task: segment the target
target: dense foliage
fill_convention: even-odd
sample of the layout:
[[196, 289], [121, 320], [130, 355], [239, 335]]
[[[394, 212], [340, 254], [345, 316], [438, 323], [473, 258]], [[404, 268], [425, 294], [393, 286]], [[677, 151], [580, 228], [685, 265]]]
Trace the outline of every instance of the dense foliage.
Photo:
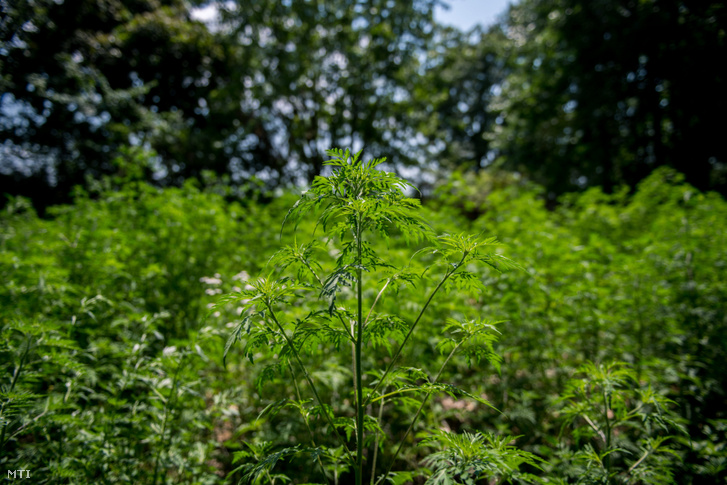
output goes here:
[[[287, 369], [295, 383], [295, 367], [302, 373], [315, 399], [303, 399], [296, 382], [296, 400], [281, 399], [267, 415], [275, 415], [283, 405], [298, 408], [311, 435], [308, 447], [284, 449], [285, 455], [314, 454], [323, 475], [331, 468], [336, 476], [354, 473], [355, 484], [376, 480], [377, 454], [387, 450], [384, 415], [387, 402], [404, 415], [413, 395], [422, 399], [392, 457], [381, 456], [389, 465], [376, 482], [412, 477], [391, 470], [430, 397], [439, 393], [455, 397], [468, 397], [488, 406], [489, 402], [439, 379], [454, 354], [463, 354], [479, 363], [482, 358], [496, 366], [500, 365], [492, 346], [498, 335], [495, 322], [467, 316], [447, 319], [442, 338], [434, 345], [447, 356], [433, 379], [423, 369], [397, 365], [420, 322], [428, 318], [427, 311], [438, 293], [479, 290], [483, 287], [474, 269], [478, 264], [499, 271], [518, 266], [497, 252], [497, 239], [462, 234], [434, 236], [426, 222], [419, 215], [420, 201], [403, 194], [412, 187], [394, 174], [377, 169], [386, 159], [363, 160], [360, 152], [353, 154], [348, 150], [332, 149], [326, 165], [333, 168], [329, 177], [318, 176], [285, 218], [299, 220], [309, 212], [319, 212], [318, 221], [323, 234], [304, 244], [284, 247], [272, 257], [268, 273], [248, 283], [249, 290], [233, 292], [221, 302], [240, 305], [242, 321], [233, 331], [225, 347], [225, 355], [238, 340], [245, 342], [245, 354], [252, 364], [257, 354], [278, 356], [261, 372], [258, 388]], [[321, 398], [319, 380], [310, 373], [305, 353], [313, 356], [313, 364], [323, 355], [329, 356], [335, 350], [344, 353], [334, 360], [346, 364], [349, 349], [352, 353], [351, 362], [338, 370], [351, 371], [353, 388], [337, 385], [340, 397], [329, 403]], [[393, 236], [415, 243], [424, 240], [431, 245], [417, 250], [405, 265], [398, 265], [376, 251], [375, 236], [388, 241]], [[377, 303], [393, 296], [405, 297], [421, 310], [411, 323], [399, 313], [383, 313]], [[268, 477], [278, 453], [264, 458], [257, 466], [243, 465], [243, 480], [258, 482]], [[327, 433], [336, 437], [333, 445], [322, 446], [309, 424], [310, 415], [326, 417]], [[448, 478], [465, 473], [469, 465], [452, 472], [439, 462], [436, 475]], [[534, 458], [526, 453], [513, 454], [523, 462], [534, 464]], [[353, 417], [348, 417], [350, 405], [340, 406], [341, 399], [353, 403]], [[427, 292], [401, 291], [417, 284]], [[297, 269], [297, 276], [284, 276], [286, 268]], [[356, 449], [346, 443], [355, 432]], [[371, 304], [364, 295], [378, 291]], [[305, 291], [319, 293], [305, 299]], [[339, 430], [344, 429], [348, 440], [343, 439]], [[476, 453], [469, 460], [484, 459]], [[378, 406], [378, 418], [372, 410]]]
[[[387, 152], [399, 167], [415, 165], [425, 176], [428, 170], [496, 166], [516, 170], [545, 186], [551, 200], [562, 193], [599, 185], [609, 192], [624, 183], [632, 187], [658, 166], [675, 167], [695, 188], [727, 192], [727, 155], [721, 139], [727, 89], [718, 66], [727, 53], [727, 8], [721, 1], [646, 0], [523, 0], [514, 4], [495, 26], [466, 32], [437, 24], [434, 14], [438, 0], [285, 1], [145, 0], [126, 2], [115, 0], [21, 0], [0, 2], [0, 192], [31, 197], [36, 208], [70, 200], [72, 187], [118, 170], [112, 162], [129, 144], [155, 152], [144, 168], [146, 181], [162, 186], [178, 186], [208, 169], [237, 181], [257, 177], [268, 187], [311, 181], [320, 171], [327, 147], [341, 145], [370, 149], [369, 156]], [[217, 15], [207, 24], [195, 20], [196, 8], [216, 8]]]
[[[567, 198], [556, 211], [546, 211], [540, 189], [506, 173], [456, 174], [423, 203], [422, 214], [436, 233], [480, 232], [496, 235], [525, 270], [503, 273], [479, 272], [451, 285], [445, 299], [434, 298], [398, 362], [406, 368], [391, 391], [420, 387], [427, 392], [403, 392], [371, 404], [363, 456], [374, 477], [384, 474], [400, 440], [406, 442], [393, 467], [401, 472], [394, 483], [471, 483], [497, 479], [538, 483], [723, 483], [727, 470], [725, 398], [725, 286], [727, 204], [720, 196], [695, 190], [676, 172], [661, 169], [645, 180], [632, 195], [626, 189], [609, 195], [596, 188]], [[245, 306], [219, 300], [222, 293], [249, 292], [279, 246], [300, 247], [303, 235], [313, 235], [315, 220], [301, 219], [296, 236], [278, 226], [297, 199], [288, 193], [268, 202], [229, 202], [229, 187], [209, 177], [207, 190], [190, 181], [180, 188], [159, 189], [131, 177], [106, 179], [86, 191], [77, 191], [73, 205], [51, 208], [48, 219], [39, 219], [26, 199], [12, 199], [2, 213], [0, 262], [4, 281], [0, 298], [2, 343], [1, 458], [4, 469], [30, 469], [36, 483], [234, 483], [257, 469], [260, 483], [349, 483], [352, 477], [323, 408], [317, 408], [298, 368], [270, 367], [285, 346], [229, 343]], [[394, 354], [392, 346], [415, 320], [436, 281], [403, 280], [397, 293], [381, 295], [375, 312], [398, 316], [400, 320], [385, 320], [391, 339], [374, 327], [362, 355], [363, 371]], [[354, 446], [351, 352], [326, 352], [324, 360], [308, 352], [320, 348], [314, 339], [301, 354], [324, 402], [335, 405], [341, 438]], [[488, 339], [447, 360], [463, 321], [498, 320], [499, 342]], [[394, 229], [388, 239], [366, 239], [389, 263], [420, 273], [427, 259], [410, 258], [412, 251]], [[331, 293], [320, 302], [315, 291], [292, 300], [285, 310], [304, 319], [306, 302], [329, 309]], [[436, 383], [454, 383], [467, 393], [440, 394]], [[315, 259], [338, 256], [324, 239]], [[362, 291], [363, 300], [370, 306], [379, 288]], [[423, 410], [410, 433], [406, 429], [419, 406]], [[312, 438], [328, 456], [308, 450]], [[443, 371], [434, 384], [426, 384], [442, 366]]]
[[511, 9], [508, 29], [511, 69], [504, 81], [499, 105], [503, 123], [493, 138], [508, 166], [525, 169], [556, 194], [595, 184], [609, 191], [621, 184], [634, 185], [658, 166], [668, 165], [683, 173], [692, 184], [704, 189], [710, 187], [725, 191], [725, 147], [718, 142], [719, 113], [727, 107], [727, 97], [720, 93], [725, 81], [709, 60], [727, 56], [727, 8], [723, 2], [668, 0], [524, 0]]
[[180, 184], [181, 176], [198, 175], [203, 167], [222, 172], [227, 168], [215, 146], [233, 126], [219, 115], [220, 126], [206, 116], [204, 99], [225, 83], [227, 62], [226, 47], [204, 25], [190, 21], [188, 5], [181, 1], [98, 2], [93, 0], [63, 1], [41, 0], [2, 3], [0, 67], [0, 134], [3, 143], [0, 147], [2, 192], [28, 195], [39, 208], [51, 202], [68, 201], [70, 190], [88, 179], [116, 172], [112, 162], [129, 143], [153, 148], [159, 156], [144, 169], [148, 179]]
[[[727, 282], [727, 170], [722, 117], [727, 99], [719, 62], [727, 52], [727, 8], [723, 2], [671, 0], [522, 0], [513, 4], [494, 26], [464, 32], [435, 22], [438, 1], [0, 0], [0, 416], [0, 467], [30, 473], [36, 483], [450, 484], [454, 483], [715, 484], [727, 481], [727, 376]], [[365, 149], [365, 154], [325, 149], [338, 144]], [[208, 23], [194, 20], [203, 7], [216, 13]], [[420, 192], [394, 172], [410, 173]]]

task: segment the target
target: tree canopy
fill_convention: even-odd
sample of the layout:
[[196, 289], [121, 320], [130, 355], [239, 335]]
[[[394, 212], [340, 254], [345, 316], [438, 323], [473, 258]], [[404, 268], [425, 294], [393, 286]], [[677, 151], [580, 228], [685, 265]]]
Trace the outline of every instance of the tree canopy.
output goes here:
[[508, 24], [508, 36], [511, 42], [510, 70], [503, 84], [500, 113], [503, 128], [492, 134], [508, 166], [525, 170], [557, 193], [598, 184], [609, 190], [619, 184], [634, 185], [659, 165], [672, 166], [685, 174], [690, 182], [702, 188], [727, 189], [725, 173], [726, 150], [720, 140], [723, 124], [721, 116], [727, 106], [724, 77], [714, 61], [727, 57], [726, 37], [727, 11], [723, 2], [695, 2], [671, 0], [626, 1], [600, 0], [525, 0], [511, 9]]
[[[433, 15], [437, 0], [303, 1], [214, 2], [85, 0], [28, 0], [2, 3], [0, 70], [1, 192], [31, 196], [38, 206], [67, 199], [73, 186], [122, 170], [112, 162], [130, 146], [140, 147], [151, 155], [132, 160], [151, 160], [139, 169], [150, 182], [172, 186], [208, 171], [240, 181], [256, 177], [268, 187], [309, 181], [321, 171], [325, 148], [347, 144], [371, 153], [388, 153], [397, 166], [413, 165], [421, 170], [498, 167], [518, 172], [546, 186], [549, 196], [599, 185], [610, 191], [622, 183], [632, 187], [659, 165], [675, 167], [700, 189], [727, 190], [726, 159], [720, 116], [726, 107], [725, 80], [717, 66], [724, 57], [727, 10], [721, 2], [694, 2], [671, 0], [524, 0], [512, 6], [496, 25], [467, 32], [437, 24]], [[218, 18], [205, 24], [193, 18], [194, 7], [214, 5]]]
[[[42, 0], [30, 2], [3, 3], [1, 67], [2, 73], [1, 128], [3, 139], [2, 190], [52, 201], [64, 200], [73, 186], [115, 171], [111, 162], [125, 145], [140, 145], [159, 153], [158, 166], [144, 167], [150, 179], [172, 179], [175, 173], [185, 173], [185, 165], [204, 165], [216, 171], [217, 159], [198, 141], [215, 142], [198, 135], [200, 131], [212, 132], [201, 105], [209, 92], [218, 86], [218, 75], [224, 75], [226, 58], [214, 35], [202, 24], [191, 20], [185, 3], [176, 0], [131, 2], [82, 0], [70, 2]], [[188, 159], [191, 144], [208, 153], [205, 161]]]

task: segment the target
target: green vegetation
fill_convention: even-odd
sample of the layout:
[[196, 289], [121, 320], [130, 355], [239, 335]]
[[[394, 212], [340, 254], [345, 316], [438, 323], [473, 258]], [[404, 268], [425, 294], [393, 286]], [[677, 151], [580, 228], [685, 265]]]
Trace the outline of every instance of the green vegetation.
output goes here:
[[[718, 0], [521, 0], [511, 3], [495, 23], [466, 32], [436, 22], [440, 0], [0, 0], [0, 444], [0, 473], [44, 484], [455, 484], [724, 484], [727, 479], [727, 201], [727, 145], [722, 141], [727, 91], [719, 60], [727, 58], [727, 6]], [[196, 20], [202, 10], [215, 15], [207, 22]]]
[[[212, 180], [206, 190], [189, 181], [181, 188], [158, 189], [135, 179], [105, 179], [89, 192], [77, 191], [73, 206], [56, 206], [41, 220], [25, 199], [12, 199], [2, 214], [2, 462], [6, 469], [30, 469], [37, 483], [223, 483], [250, 480], [254, 483], [344, 483], [377, 481], [391, 467], [393, 483], [471, 483], [495, 480], [517, 483], [721, 483], [726, 469], [723, 361], [725, 357], [725, 240], [727, 204], [719, 195], [697, 191], [671, 170], [656, 170], [632, 195], [625, 190], [608, 195], [597, 188], [568, 198], [554, 211], [546, 210], [538, 188], [508, 174], [455, 175], [418, 209], [418, 201], [403, 196], [404, 182], [359, 161], [347, 166], [348, 154], [337, 152], [334, 175], [319, 180], [300, 200], [287, 193], [271, 201], [227, 202], [228, 187]], [[490, 241], [458, 236], [435, 238], [432, 234], [495, 233], [523, 269], [499, 274], [459, 260], [464, 253], [497, 266], [506, 261]], [[319, 205], [320, 225], [302, 213]], [[358, 239], [357, 220], [372, 232]], [[281, 237], [278, 224], [294, 206]], [[365, 187], [369, 198], [357, 199], [355, 189]]]
[[[252, 364], [255, 354], [275, 354], [278, 358], [260, 373], [259, 388], [288, 368], [296, 388], [297, 400], [276, 402], [275, 413], [288, 404], [299, 411], [311, 435], [310, 445], [315, 446], [317, 439], [310, 426], [309, 417], [323, 415], [338, 448], [286, 449], [262, 460], [256, 467], [242, 466], [244, 480], [255, 482], [270, 481], [270, 469], [281, 455], [304, 453], [314, 454], [324, 476], [328, 465], [338, 474], [353, 471], [355, 483], [360, 485], [369, 474], [374, 483], [377, 453], [385, 448], [386, 433], [382, 419], [386, 403], [409, 403], [418, 396], [421, 402], [412, 419], [379, 481], [398, 476], [389, 472], [432, 393], [445, 393], [452, 397], [465, 396], [489, 406], [487, 401], [439, 380], [446, 365], [459, 350], [477, 363], [483, 357], [492, 364], [500, 365], [493, 349], [496, 331], [494, 324], [480, 320], [449, 320], [442, 330], [450, 336], [435, 345], [446, 358], [433, 379], [420, 368], [396, 367], [397, 362], [440, 289], [467, 291], [483, 289], [480, 277], [468, 270], [478, 262], [497, 270], [517, 267], [513, 262], [493, 250], [498, 246], [496, 239], [462, 235], [432, 237], [430, 228], [418, 216], [419, 200], [405, 197], [403, 190], [410, 186], [396, 175], [376, 169], [386, 159], [360, 160], [360, 153], [333, 149], [328, 153], [335, 158], [324, 163], [334, 169], [330, 177], [318, 177], [289, 213], [289, 217], [298, 218], [315, 209], [320, 209], [319, 222], [325, 236], [311, 243], [285, 247], [273, 257], [270, 264], [279, 269], [296, 266], [298, 278], [276, 277], [275, 272], [249, 283], [251, 290], [234, 293], [221, 301], [241, 307], [243, 317], [226, 344], [225, 355], [237, 340], [246, 341], [245, 352]], [[335, 409], [351, 407], [324, 402], [304, 359], [306, 353], [318, 357], [329, 354], [334, 349], [354, 355], [348, 368], [353, 377], [353, 391], [341, 388], [339, 400], [348, 398], [353, 404], [353, 418], [335, 417]], [[398, 266], [378, 255], [372, 243], [372, 234], [387, 240], [393, 235], [415, 242], [423, 238], [436, 243], [433, 247], [422, 248], [403, 266]], [[420, 310], [412, 323], [397, 315], [374, 311], [379, 302], [393, 294], [414, 301], [418, 295]], [[315, 399], [303, 401], [293, 367], [299, 367]], [[318, 293], [312, 299], [317, 305], [293, 304], [292, 300], [306, 290]], [[324, 246], [335, 259], [334, 265], [324, 265], [318, 255]], [[372, 431], [374, 439], [370, 473], [366, 474], [364, 450], [371, 448]], [[417, 283], [427, 289], [411, 296], [401, 290]], [[450, 478], [465, 472], [466, 467], [455, 471], [443, 471], [437, 474]], [[413, 267], [415, 258], [425, 261], [421, 272]], [[355, 432], [355, 454], [346, 444]], [[364, 294], [376, 291], [372, 304], [365, 300]], [[378, 409], [378, 419], [369, 414], [370, 406]], [[322, 298], [328, 311], [316, 310]], [[484, 460], [481, 452], [469, 459]], [[380, 281], [378, 285], [365, 284], [365, 280]], [[347, 441], [339, 433], [340, 429], [346, 430]], [[407, 411], [404, 405], [399, 411], [404, 417]], [[284, 312], [289, 318], [277, 317]]]
[[[727, 108], [727, 82], [716, 66], [727, 56], [727, 9], [721, 0], [519, 0], [494, 25], [465, 32], [435, 22], [438, 0], [329, 0], [325, 1], [119, 0], [17, 0], [0, 3], [0, 192], [30, 197], [37, 209], [69, 201], [72, 188], [118, 171], [112, 161], [130, 145], [152, 150], [155, 155], [143, 169], [145, 180], [160, 186], [178, 186], [208, 170], [241, 183], [256, 175], [268, 188], [311, 182], [320, 172], [327, 148], [341, 145], [367, 148], [367, 156], [386, 154], [399, 166], [415, 166], [424, 171], [497, 167], [516, 170], [544, 186], [551, 201], [563, 193], [600, 185], [608, 193], [623, 184], [633, 187], [656, 167], [672, 166], [698, 189], [727, 192], [727, 153], [722, 138], [722, 114]], [[210, 25], [194, 20], [195, 7], [215, 7], [218, 14]]]

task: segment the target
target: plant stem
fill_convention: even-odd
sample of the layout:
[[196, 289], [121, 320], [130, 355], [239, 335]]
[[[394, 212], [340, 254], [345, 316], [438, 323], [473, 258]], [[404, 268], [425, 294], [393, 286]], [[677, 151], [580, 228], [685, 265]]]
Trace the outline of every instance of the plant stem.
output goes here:
[[348, 327], [340, 313], [336, 310], [336, 313], [344, 328], [352, 344], [354, 343], [355, 339], [352, 333], [352, 330]]
[[[299, 401], [302, 402], [302, 399], [299, 387], [297, 383], [297, 378], [294, 371], [293, 367], [288, 361], [288, 365], [290, 370], [297, 396]], [[303, 414], [304, 421], [307, 428], [311, 436], [311, 444], [317, 448], [314, 435], [309, 423], [308, 416]], [[317, 456], [317, 461], [325, 479], [326, 483], [330, 485], [330, 481], [326, 475], [325, 470], [321, 461], [320, 456]]]
[[363, 462], [364, 428], [364, 406], [363, 397], [361, 355], [363, 339], [363, 317], [362, 294], [362, 240], [361, 222], [360, 217], [357, 220], [356, 236], [357, 242], [357, 308], [357, 331], [355, 343], [355, 356], [356, 404], [357, 409], [356, 422], [357, 447], [355, 473], [355, 481], [356, 485], [362, 485]]
[[[374, 485], [375, 474], [376, 466], [378, 452], [379, 440], [380, 436], [377, 430], [376, 438], [374, 445], [371, 472], [371, 478], [370, 485]], [[385, 399], [381, 399], [378, 415], [378, 422], [381, 423], [385, 401]]]
[[156, 485], [158, 476], [160, 458], [162, 452], [165, 448], [165, 434], [169, 415], [169, 411], [172, 405], [172, 402], [176, 396], [179, 382], [179, 374], [184, 364], [187, 355], [185, 351], [181, 357], [174, 374], [172, 388], [169, 396], [165, 403], [163, 419], [162, 424], [160, 446], [155, 458], [154, 472], [152, 484]]
[[[318, 275], [307, 260], [301, 257], [299, 258], [308, 269], [313, 275], [321, 287], [324, 287], [324, 282]], [[350, 330], [345, 323], [343, 319], [338, 311], [335, 312], [341, 321], [346, 332], [352, 342], [355, 340]]]
[[603, 441], [605, 445], [607, 441], [605, 433], [590, 419], [588, 415], [584, 413], [582, 415], [585, 420], [589, 425], [599, 436]]
[[386, 283], [384, 285], [380, 291], [377, 295], [367, 315], [364, 325], [365, 326], [369, 321], [373, 311], [380, 298], [391, 281], [391, 279], [387, 279]]
[[408, 392], [416, 392], [422, 390], [417, 387], [411, 387], [409, 388], [401, 389], [384, 394], [383, 394], [376, 398], [370, 400], [368, 403], [372, 404], [380, 400], [400, 394]]
[[[387, 478], [403, 446], [406, 439], [412, 430], [414, 425], [422, 411], [433, 391], [429, 391], [426, 395], [418, 409], [407, 430], [402, 438], [385, 474], [380, 477], [380, 480]], [[445, 367], [462, 343], [461, 341], [451, 351], [441, 366], [436, 376], [432, 382], [432, 384], [436, 384], [438, 381]]]
[[292, 352], [299, 366], [303, 372], [304, 376], [310, 387], [333, 432], [343, 447], [350, 460], [353, 462], [353, 458], [345, 442], [340, 435], [326, 410], [322, 400], [304, 364], [301, 359], [297, 350], [290, 339], [285, 332], [274, 312], [269, 301], [265, 301], [265, 305], [269, 312], [272, 319], [278, 328]]
[[647, 458], [652, 451], [653, 449], [649, 450], [646, 450], [643, 455], [639, 458], [639, 460], [632, 465], [629, 469], [628, 472], [630, 474]]
[[[14, 370], [8, 394], [12, 394], [13, 391], [17, 383], [28, 355], [31, 342], [31, 336], [29, 333], [27, 337], [25, 349], [18, 364]], [[5, 440], [7, 429], [9, 422], [5, 422], [2, 427], [2, 430], [0, 434], [0, 457], [3, 457], [6, 442]], [[0, 408], [0, 417], [4, 417], [6, 402], [3, 402]]]
[[315, 271], [310, 264], [305, 258], [299, 257], [299, 259], [308, 269], [313, 275], [321, 287], [323, 287], [324, 283]]
[[[606, 453], [607, 451], [605, 466], [607, 472], [610, 472], [610, 465], [611, 461], [609, 452], [611, 444], [611, 423], [608, 415], [610, 406], [610, 397], [604, 388], [603, 392], [604, 408], [604, 415], [606, 423], [606, 433], [605, 431], [606, 439]], [[610, 483], [610, 477], [609, 480]]]
[[371, 395], [373, 397], [395, 364], [403, 349], [426, 310], [436, 294], [446, 281], [453, 274], [454, 274], [464, 261], [467, 255], [465, 252], [461, 259], [452, 270], [448, 271], [430, 295], [416, 319], [414, 323], [410, 328], [402, 343], [400, 345], [382, 377], [376, 385], [364, 404], [366, 405], [370, 403]]

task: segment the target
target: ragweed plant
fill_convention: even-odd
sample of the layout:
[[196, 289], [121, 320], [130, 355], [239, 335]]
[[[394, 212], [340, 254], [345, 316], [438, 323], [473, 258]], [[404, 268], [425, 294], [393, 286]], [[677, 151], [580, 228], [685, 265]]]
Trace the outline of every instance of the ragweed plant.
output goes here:
[[[266, 456], [259, 450], [250, 462], [248, 451], [236, 457], [244, 463], [236, 470], [247, 483], [270, 483], [281, 477], [270, 471], [279, 461], [298, 455], [307, 455], [327, 481], [352, 473], [356, 484], [361, 485], [366, 477], [376, 484], [386, 480], [401, 481], [391, 469], [431, 394], [439, 393], [470, 397], [489, 405], [486, 400], [439, 381], [445, 366], [458, 351], [472, 360], [484, 359], [498, 367], [499, 359], [492, 347], [499, 334], [494, 323], [477, 319], [469, 321], [449, 320], [443, 327], [439, 349], [447, 357], [434, 378], [420, 369], [399, 367], [399, 360], [435, 297], [445, 291], [469, 291], [482, 289], [481, 277], [475, 272], [478, 264], [500, 271], [518, 266], [499, 253], [496, 239], [463, 234], [437, 236], [419, 214], [420, 201], [405, 194], [414, 187], [396, 175], [376, 168], [386, 159], [362, 160], [359, 153], [335, 149], [329, 150], [331, 175], [318, 177], [288, 213], [282, 225], [297, 224], [310, 212], [317, 214], [316, 230], [322, 228], [323, 238], [282, 248], [270, 261], [264, 276], [247, 282], [247, 289], [222, 297], [220, 304], [234, 303], [241, 310], [241, 319], [225, 344], [224, 359], [237, 341], [244, 343], [244, 353], [251, 362], [263, 355], [272, 357], [257, 379], [258, 389], [279, 374], [289, 373], [295, 385], [295, 397], [278, 401], [267, 408], [264, 414], [271, 415], [287, 407], [299, 411], [309, 435], [308, 445], [285, 446], [279, 449], [249, 445], [250, 449], [270, 451]], [[329, 355], [333, 350], [351, 356], [352, 391], [337, 408], [323, 399], [322, 385], [311, 371], [309, 355]], [[385, 434], [383, 419], [385, 405], [412, 397], [420, 398], [419, 407], [392, 457], [378, 457]], [[378, 313], [379, 303], [405, 286], [430, 280], [429, 288], [413, 318]], [[374, 243], [378, 237], [388, 242], [393, 237], [406, 239], [407, 243], [427, 246], [415, 252], [408, 264], [399, 268], [378, 254]], [[389, 358], [377, 361], [364, 354], [364, 348], [386, 347]], [[386, 459], [385, 472], [376, 479], [377, 459]], [[364, 290], [374, 286], [372, 301], [366, 301]], [[412, 264], [416, 257], [426, 261], [422, 270]], [[308, 399], [304, 397], [298, 378], [307, 384]], [[491, 455], [498, 449], [484, 445], [478, 447]], [[326, 433], [316, 433], [314, 428], [324, 422]], [[314, 292], [319, 298], [302, 298]]]
[[572, 465], [567, 472], [577, 477], [580, 483], [646, 483], [651, 484], [674, 483], [672, 458], [679, 456], [671, 445], [676, 433], [685, 433], [672, 409], [675, 403], [650, 387], [640, 388], [636, 372], [625, 364], [617, 362], [598, 365], [588, 361], [579, 370], [583, 377], [571, 379], [562, 398], [565, 405], [561, 412], [566, 424], [573, 428], [573, 440], [581, 445], [580, 449], [564, 461]]

